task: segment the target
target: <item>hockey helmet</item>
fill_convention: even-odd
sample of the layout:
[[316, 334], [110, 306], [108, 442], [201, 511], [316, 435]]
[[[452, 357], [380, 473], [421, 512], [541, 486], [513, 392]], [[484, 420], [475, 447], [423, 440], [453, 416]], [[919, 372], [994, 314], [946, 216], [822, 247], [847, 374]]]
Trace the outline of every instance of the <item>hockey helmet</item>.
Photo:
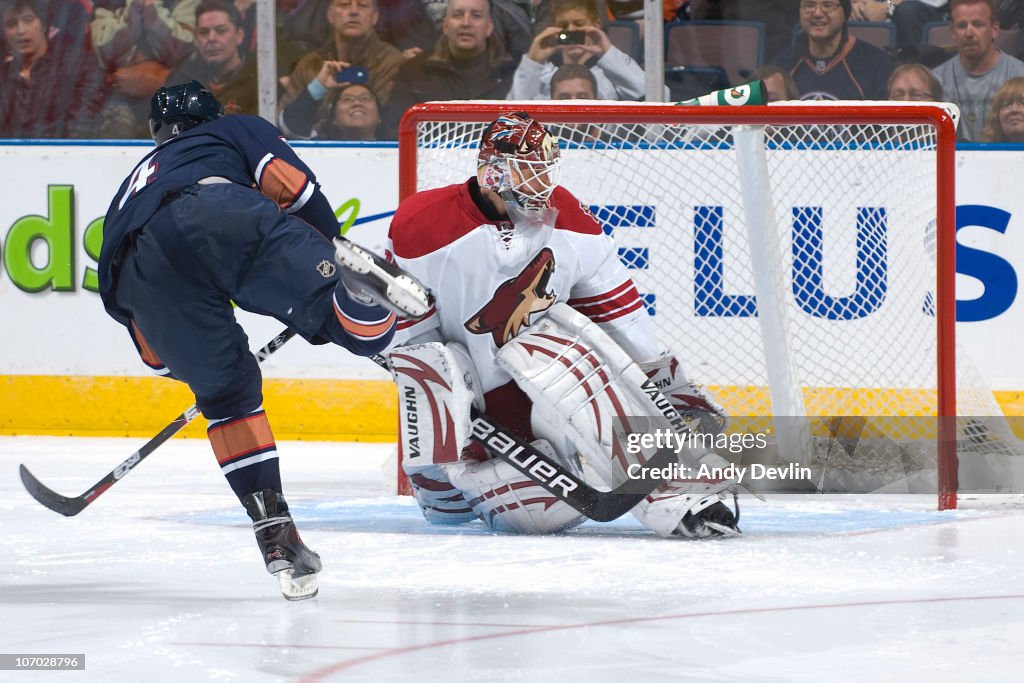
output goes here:
[[218, 119], [224, 115], [222, 106], [211, 92], [196, 80], [191, 80], [186, 83], [161, 87], [154, 93], [150, 104], [149, 125], [152, 138], [159, 144], [180, 133], [204, 123]]
[[525, 112], [502, 114], [486, 128], [481, 137], [478, 154], [478, 179], [481, 186], [497, 193], [506, 201], [528, 211], [539, 211], [548, 207], [549, 199], [558, 181], [560, 154], [557, 139], [535, 119]]

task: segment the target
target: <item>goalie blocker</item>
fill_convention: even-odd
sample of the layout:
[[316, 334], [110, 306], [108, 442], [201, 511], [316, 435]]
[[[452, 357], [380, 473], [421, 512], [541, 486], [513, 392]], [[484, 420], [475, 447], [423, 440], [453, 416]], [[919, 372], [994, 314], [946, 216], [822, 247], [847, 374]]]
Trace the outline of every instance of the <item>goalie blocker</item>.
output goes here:
[[[707, 423], [720, 430], [725, 417], [705, 395], [676, 372], [677, 388], [687, 396], [681, 404], [690, 414], [682, 421], [645, 373], [623, 350], [585, 316], [560, 303], [539, 323], [501, 348], [497, 360], [533, 402], [531, 428], [539, 439], [532, 444], [574, 476], [584, 476], [577, 454], [581, 454], [602, 484], [614, 488], [624, 481], [630, 464], [644, 465], [654, 452], [629, 453], [621, 446], [628, 430], [639, 425], [670, 428], [670, 419], [681, 425]], [[479, 517], [495, 530], [523, 533], [551, 533], [580, 523], [585, 518], [534, 480], [498, 458], [479, 461], [464, 455], [463, 449], [469, 442], [471, 409], [486, 409], [468, 355], [459, 344], [428, 343], [394, 349], [388, 356], [399, 388], [401, 429], [400, 446], [401, 461], [427, 520], [437, 523], [459, 523]], [[720, 500], [720, 494], [735, 487], [732, 481], [672, 481], [664, 484], [634, 507], [633, 514], [646, 526], [662, 536], [702, 537], [736, 532], [736, 517]], [[689, 451], [684, 454], [686, 465], [724, 467], [727, 463], [714, 453]], [[667, 356], [656, 362], [659, 368], [672, 364]], [[707, 410], [697, 410], [698, 397]]]

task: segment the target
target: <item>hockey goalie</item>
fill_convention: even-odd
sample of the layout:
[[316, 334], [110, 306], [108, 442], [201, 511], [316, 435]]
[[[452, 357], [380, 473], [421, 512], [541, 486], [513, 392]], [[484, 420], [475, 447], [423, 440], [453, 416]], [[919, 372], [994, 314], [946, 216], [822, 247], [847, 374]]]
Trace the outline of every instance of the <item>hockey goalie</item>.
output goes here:
[[[431, 309], [420, 319], [402, 321], [387, 355], [399, 391], [400, 421], [399, 457], [425, 518], [435, 524], [457, 524], [481, 518], [493, 530], [520, 533], [552, 533], [575, 526], [586, 518], [502, 458], [493, 457], [469, 437], [472, 405], [577, 475], [614, 489], [641, 455], [622, 447], [622, 425], [655, 412], [640, 387], [649, 377], [694, 430], [717, 433], [725, 427], [725, 412], [686, 376], [678, 359], [660, 348], [643, 302], [618, 257], [615, 243], [587, 208], [557, 181], [560, 151], [556, 139], [530, 115], [520, 112], [501, 115], [487, 126], [479, 142], [477, 175], [460, 184], [420, 192], [401, 203], [390, 228], [390, 251], [396, 263], [432, 290]], [[667, 480], [631, 510], [640, 522], [659, 535], [698, 538], [738, 533], [736, 514], [722, 500], [735, 481]], [[683, 462], [724, 468], [726, 461], [711, 451], [686, 449]]]

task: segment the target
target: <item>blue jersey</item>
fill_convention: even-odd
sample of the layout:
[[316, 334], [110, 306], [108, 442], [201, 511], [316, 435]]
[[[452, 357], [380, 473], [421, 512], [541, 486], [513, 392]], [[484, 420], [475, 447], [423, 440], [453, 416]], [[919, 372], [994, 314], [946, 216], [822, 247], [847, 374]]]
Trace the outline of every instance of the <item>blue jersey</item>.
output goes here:
[[772, 63], [780, 67], [792, 76], [802, 99], [825, 100], [887, 100], [887, 86], [889, 76], [893, 70], [893, 62], [887, 53], [879, 48], [850, 36], [844, 27], [839, 49], [829, 58], [814, 58], [809, 51], [809, 41], [806, 34], [801, 34], [792, 46], [775, 57]]
[[[243, 115], [230, 115], [198, 126], [171, 138], [145, 156], [121, 185], [106, 214], [99, 265], [100, 294], [112, 315], [116, 313], [110, 304], [114, 263], [126, 239], [143, 228], [168, 196], [207, 177], [220, 177], [240, 185], [258, 190], [282, 209], [304, 220], [329, 239], [339, 235], [338, 223], [312, 172], [285, 142], [277, 128], [259, 117]], [[123, 323], [128, 324], [123, 315], [114, 315]]]

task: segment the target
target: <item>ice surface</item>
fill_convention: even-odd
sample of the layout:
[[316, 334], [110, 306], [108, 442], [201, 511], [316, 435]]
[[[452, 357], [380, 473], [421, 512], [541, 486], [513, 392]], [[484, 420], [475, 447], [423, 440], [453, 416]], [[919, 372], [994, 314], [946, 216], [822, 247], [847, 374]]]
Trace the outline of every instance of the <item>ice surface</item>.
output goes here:
[[295, 603], [285, 601], [261, 563], [247, 518], [222, 477], [205, 440], [171, 440], [76, 518], [64, 518], [35, 503], [21, 487], [16, 465], [24, 462], [42, 482], [61, 493], [77, 496], [141, 444], [131, 439], [0, 438], [0, 533], [8, 560], [0, 579], [0, 653], [86, 653], [86, 671], [57, 674], [0, 671], [0, 680], [157, 681], [664, 681], [1024, 681], [1024, 507], [1016, 501], [974, 503], [974, 509], [937, 513], [931, 496], [772, 496], [765, 502], [742, 498], [742, 538], [720, 542], [656, 539], [630, 517], [548, 538], [489, 534], [480, 523], [454, 528], [432, 527], [423, 520], [411, 499], [384, 495], [381, 469], [390, 445], [280, 443], [286, 494], [304, 539], [324, 560], [318, 599]]

